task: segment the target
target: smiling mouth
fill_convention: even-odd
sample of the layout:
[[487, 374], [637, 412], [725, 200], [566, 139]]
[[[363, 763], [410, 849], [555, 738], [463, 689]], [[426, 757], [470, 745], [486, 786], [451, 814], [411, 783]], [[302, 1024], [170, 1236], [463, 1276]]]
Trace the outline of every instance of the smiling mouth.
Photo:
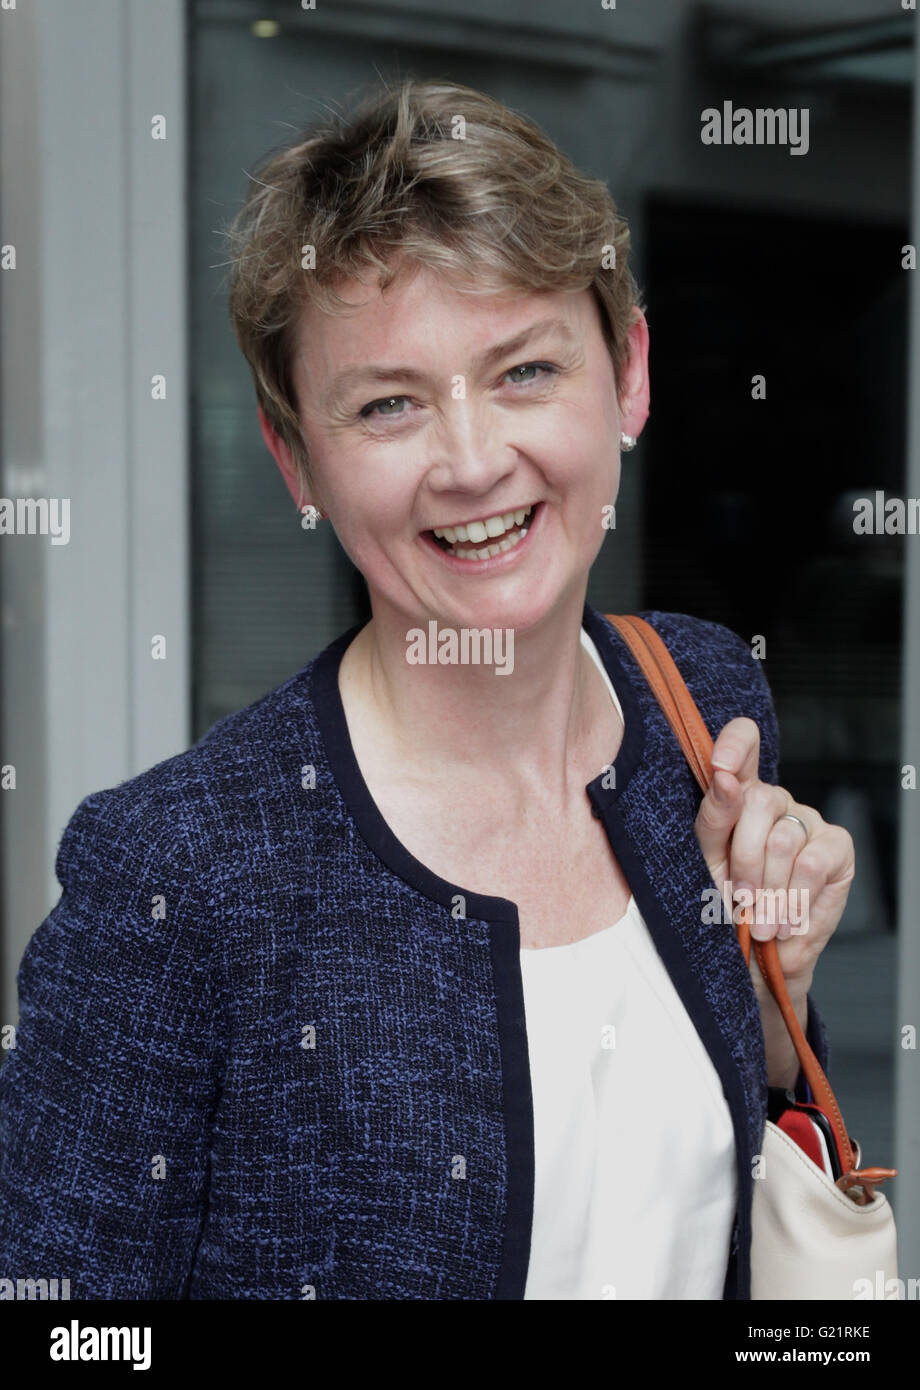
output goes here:
[[527, 507], [491, 517], [486, 521], [477, 521], [454, 527], [435, 528], [426, 533], [438, 547], [459, 558], [473, 561], [487, 559], [511, 549], [521, 541], [526, 534], [539, 503]]

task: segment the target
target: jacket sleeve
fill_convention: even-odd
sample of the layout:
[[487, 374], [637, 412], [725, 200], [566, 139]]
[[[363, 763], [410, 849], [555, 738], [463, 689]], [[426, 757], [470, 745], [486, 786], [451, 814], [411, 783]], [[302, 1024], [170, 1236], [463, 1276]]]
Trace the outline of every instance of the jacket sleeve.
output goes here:
[[0, 1279], [70, 1279], [70, 1298], [178, 1299], [184, 1297], [206, 1208], [210, 1124], [218, 1085], [216, 1002], [203, 915], [197, 906], [195, 874], [180, 849], [184, 837], [169, 815], [156, 814], [151, 797], [118, 788], [89, 797], [77, 808], [64, 833], [55, 866], [63, 894], [25, 949], [17, 977], [20, 1015], [14, 1045], [0, 1071]]

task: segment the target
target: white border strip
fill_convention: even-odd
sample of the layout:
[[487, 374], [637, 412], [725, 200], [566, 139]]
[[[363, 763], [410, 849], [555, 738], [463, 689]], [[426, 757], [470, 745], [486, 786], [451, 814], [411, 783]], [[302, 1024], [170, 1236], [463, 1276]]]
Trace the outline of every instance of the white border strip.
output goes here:
[[[920, 1031], [920, 861], [920, 791], [896, 791], [900, 795], [898, 911], [898, 988], [895, 1024], [895, 1165], [899, 1172], [896, 1191], [904, 1196], [894, 1198], [898, 1230], [899, 1272], [903, 1278], [920, 1276], [920, 1204], [916, 1196], [920, 1179], [920, 1051], [901, 1047], [901, 1029], [908, 1024]], [[902, 721], [903, 764], [920, 762], [920, 537], [906, 538], [903, 630]], [[910, 318], [907, 389], [908, 441], [905, 469], [905, 496], [920, 497], [920, 392], [920, 271], [910, 272]], [[911, 238], [914, 245], [920, 243], [920, 28], [915, 39], [914, 119], [912, 153], [913, 183]], [[866, 1155], [870, 1163], [886, 1163], [885, 1156]], [[893, 785], [900, 789], [899, 775]]]
[[[186, 273], [186, 116], [184, 7], [182, 1], [43, 0], [1, 14], [3, 59], [0, 113], [4, 240], [17, 242], [18, 269], [3, 274], [3, 494], [71, 498], [70, 544], [52, 546], [46, 536], [16, 537], [3, 546], [4, 666], [7, 675], [0, 761], [16, 763], [19, 785], [4, 800], [3, 1021], [16, 1018], [15, 972], [29, 938], [60, 894], [52, 868], [60, 835], [80, 799], [186, 747], [190, 739]], [[151, 659], [153, 635], [166, 637], [166, 660]], [[167, 139], [151, 139], [151, 120], [165, 115]], [[165, 377], [166, 399], [152, 398], [152, 377]]]

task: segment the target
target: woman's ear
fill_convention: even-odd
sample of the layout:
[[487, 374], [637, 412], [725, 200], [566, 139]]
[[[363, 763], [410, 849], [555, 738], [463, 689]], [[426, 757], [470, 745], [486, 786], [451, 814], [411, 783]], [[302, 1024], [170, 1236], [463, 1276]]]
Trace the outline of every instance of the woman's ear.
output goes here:
[[650, 385], [648, 368], [649, 332], [645, 314], [636, 306], [633, 312], [633, 321], [629, 333], [630, 349], [621, 392], [622, 409], [621, 414], [621, 425], [623, 430], [638, 440], [650, 411]]
[[261, 406], [257, 406], [257, 413], [263, 438], [279, 469], [290, 494], [299, 510], [312, 500], [306, 495], [303, 481], [294, 463], [289, 449], [270, 423]]

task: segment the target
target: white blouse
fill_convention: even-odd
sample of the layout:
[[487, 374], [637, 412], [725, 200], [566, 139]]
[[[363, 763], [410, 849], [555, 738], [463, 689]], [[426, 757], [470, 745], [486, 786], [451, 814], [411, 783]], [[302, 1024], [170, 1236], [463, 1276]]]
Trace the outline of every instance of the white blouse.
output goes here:
[[[535, 1154], [534, 1218], [525, 1299], [721, 1299], [738, 1192], [733, 1127], [719, 1077], [654, 945], [633, 896], [622, 918], [603, 930], [572, 944], [520, 951], [533, 1095]], [[622, 709], [592, 639], [582, 630], [582, 641], [597, 664], [622, 717]]]

